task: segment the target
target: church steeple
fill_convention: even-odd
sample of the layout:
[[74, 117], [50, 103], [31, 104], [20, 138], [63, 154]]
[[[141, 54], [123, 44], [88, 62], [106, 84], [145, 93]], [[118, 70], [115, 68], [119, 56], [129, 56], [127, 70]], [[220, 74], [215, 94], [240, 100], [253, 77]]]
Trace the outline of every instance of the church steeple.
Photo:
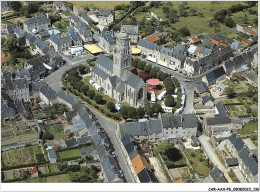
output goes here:
[[121, 77], [122, 73], [124, 69], [129, 69], [131, 66], [131, 59], [132, 61], [131, 55], [129, 52], [129, 42], [127, 34], [124, 32], [120, 32], [117, 36], [115, 50], [114, 48], [113, 63], [113, 75], [118, 75], [116, 76]]

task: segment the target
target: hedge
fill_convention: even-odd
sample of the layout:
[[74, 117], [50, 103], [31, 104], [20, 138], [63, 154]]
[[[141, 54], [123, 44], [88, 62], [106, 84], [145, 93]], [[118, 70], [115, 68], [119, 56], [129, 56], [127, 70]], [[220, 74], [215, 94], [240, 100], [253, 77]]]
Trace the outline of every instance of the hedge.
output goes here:
[[6, 167], [2, 167], [2, 171], [4, 171], [14, 169], [22, 168], [36, 166], [44, 164], [49, 163], [49, 161], [41, 161], [43, 162], [33, 163], [21, 165], [12, 166]]
[[168, 182], [171, 183], [172, 181], [166, 169], [165, 168], [165, 167], [162, 161], [161, 162], [161, 158], [159, 158], [158, 153], [157, 154], [156, 150], [152, 151], [154, 152], [154, 154], [159, 161], [163, 170], [164, 174], [166, 177]]
[[58, 159], [57, 162], [62, 162], [66, 161], [75, 160], [81, 158], [81, 156], [78, 156], [69, 158], [62, 159]]

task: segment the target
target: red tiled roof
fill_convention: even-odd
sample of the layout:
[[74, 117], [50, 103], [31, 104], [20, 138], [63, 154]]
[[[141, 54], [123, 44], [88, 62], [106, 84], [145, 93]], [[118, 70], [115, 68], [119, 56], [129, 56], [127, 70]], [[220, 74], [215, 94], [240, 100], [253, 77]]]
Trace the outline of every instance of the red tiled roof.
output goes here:
[[201, 41], [200, 38], [198, 38], [194, 36], [192, 36], [191, 39], [196, 43]]
[[5, 53], [1, 52], [1, 63], [4, 64], [2, 63], [7, 63], [9, 60], [9, 56], [6, 56]]
[[38, 172], [37, 168], [33, 168], [31, 171], [31, 175], [36, 174], [34, 173]]
[[252, 41], [248, 40], [249, 39], [245, 39], [241, 41], [244, 43], [250, 45], [252, 44]]
[[61, 115], [59, 116], [60, 120], [65, 120], [65, 116], [63, 115]]
[[258, 36], [258, 33], [247, 27], [242, 28], [244, 29], [244, 31], [249, 33], [254, 36]]
[[154, 35], [152, 36], [151, 36], [145, 39], [147, 41], [152, 42], [152, 43], [157, 41], [160, 40], [160, 37], [156, 36], [158, 35]]

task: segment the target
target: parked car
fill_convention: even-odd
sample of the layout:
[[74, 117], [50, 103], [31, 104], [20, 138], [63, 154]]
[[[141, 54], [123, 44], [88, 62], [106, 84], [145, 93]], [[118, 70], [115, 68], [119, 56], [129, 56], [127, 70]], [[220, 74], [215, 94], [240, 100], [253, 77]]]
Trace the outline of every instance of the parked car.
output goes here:
[[122, 170], [119, 170], [120, 175], [123, 177], [124, 176]]
[[115, 159], [116, 155], [115, 152], [112, 152], [112, 155]]

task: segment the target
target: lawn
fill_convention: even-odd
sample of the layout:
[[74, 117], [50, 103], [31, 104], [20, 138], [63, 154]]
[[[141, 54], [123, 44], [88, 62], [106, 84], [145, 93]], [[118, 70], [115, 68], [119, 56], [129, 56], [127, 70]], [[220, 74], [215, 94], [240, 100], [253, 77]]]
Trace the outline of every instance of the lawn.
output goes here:
[[61, 160], [62, 159], [71, 158], [80, 156], [80, 153], [78, 149], [72, 149], [74, 150], [63, 151], [58, 153], [58, 154]]
[[34, 153], [37, 154], [42, 154], [41, 146], [37, 145], [36, 145], [32, 148], [34, 149]]
[[57, 170], [56, 165], [52, 164], [47, 164], [46, 163], [45, 168], [47, 175], [48, 173], [52, 173], [57, 172]]
[[[233, 15], [233, 19], [237, 24], [245, 26], [252, 25], [254, 23], [254, 19], [259, 17], [256, 15], [250, 14], [248, 10], [248, 8], [245, 12], [241, 11], [241, 12], [234, 13]], [[253, 9], [257, 10], [257, 9], [255, 6]], [[245, 15], [247, 15], [247, 19], [246, 20]]]
[[62, 32], [66, 32], [67, 30], [67, 26], [68, 26], [66, 22], [60, 21], [56, 21], [56, 22], [52, 24], [56, 27], [57, 27], [58, 30]]
[[43, 111], [43, 109], [39, 109], [37, 110], [32, 110], [32, 113], [35, 119], [43, 119], [47, 118], [47, 116]]
[[63, 125], [61, 124], [57, 124], [55, 125], [51, 125], [46, 127], [46, 130], [54, 136], [54, 139], [61, 139], [65, 137], [66, 136], [63, 131]]
[[1, 137], [2, 139], [5, 138], [10, 138], [14, 136], [13, 133], [14, 132], [4, 132], [6, 133], [1, 133]]
[[86, 6], [88, 6], [90, 8], [107, 9], [114, 9], [115, 6], [118, 5], [124, 4], [127, 5], [131, 3], [128, 1], [73, 1], [70, 3], [74, 3], [72, 4], [80, 6], [84, 8]]
[[[194, 8], [198, 12], [203, 13], [204, 17], [195, 16], [181, 17], [179, 18], [179, 22], [172, 24], [172, 27], [176, 27], [174, 28], [179, 29], [182, 27], [187, 27], [190, 31], [191, 34], [207, 33], [211, 34], [215, 33], [213, 28], [212, 28], [208, 26], [209, 20], [213, 18], [214, 14], [222, 9], [225, 9], [239, 3], [241, 4], [245, 4], [244, 2], [230, 1], [221, 1], [217, 2], [207, 1], [202, 2], [200, 1], [187, 1], [190, 8]], [[157, 8], [153, 8], [149, 10], [154, 13], [155, 13], [158, 17], [164, 19], [162, 20], [167, 20], [161, 6], [161, 7]], [[179, 5], [183, 2], [181, 1], [172, 1], [172, 9], [176, 9], [179, 13]], [[220, 29], [220, 30], [224, 30], [229, 28], [221, 24]], [[165, 2], [167, 1], [163, 2], [162, 1], [162, 5], [168, 2]], [[186, 10], [189, 14], [190, 10], [190, 9]]]
[[26, 135], [31, 133], [31, 131], [29, 130], [22, 132], [18, 132], [17, 131], [16, 136]]
[[[200, 150], [192, 150], [189, 149], [185, 150], [186, 155], [190, 162], [193, 162], [192, 166], [194, 170], [198, 173], [203, 174], [205, 177], [209, 175], [210, 169], [206, 164], [204, 158], [204, 161], [200, 162], [199, 159], [202, 158], [203, 158], [201, 153]], [[191, 156], [192, 152], [195, 153], [195, 157], [193, 157]]]
[[255, 131], [258, 131], [258, 123], [257, 121], [255, 122], [249, 122], [244, 125], [242, 129], [238, 130], [237, 131], [238, 134], [243, 135], [255, 133]]
[[62, 174], [60, 175], [53, 176], [47, 177], [46, 178], [46, 183], [68, 183], [72, 181], [69, 179], [69, 175], [67, 174]]

